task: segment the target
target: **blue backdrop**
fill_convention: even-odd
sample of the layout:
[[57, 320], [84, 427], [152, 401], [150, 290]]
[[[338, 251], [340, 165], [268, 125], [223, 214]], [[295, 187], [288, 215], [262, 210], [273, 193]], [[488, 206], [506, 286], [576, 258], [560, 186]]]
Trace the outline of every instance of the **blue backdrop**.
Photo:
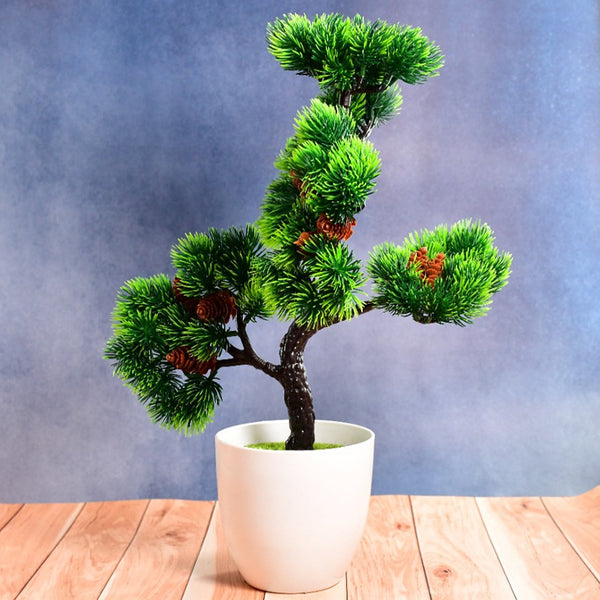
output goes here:
[[[292, 131], [295, 113], [319, 92], [314, 81], [283, 71], [265, 49], [265, 24], [286, 12], [338, 12], [418, 26], [442, 47], [447, 62], [440, 76], [421, 87], [404, 86], [403, 113], [370, 137], [382, 156], [383, 171], [351, 244], [361, 258], [382, 241], [401, 241], [411, 231], [472, 216], [491, 224], [498, 246], [514, 254], [512, 281], [496, 298], [490, 314], [469, 327], [425, 326], [377, 312], [323, 331], [309, 343], [306, 359], [318, 417], [357, 422], [373, 428], [377, 436], [373, 493], [462, 494], [571, 494], [600, 483], [599, 322], [600, 63], [598, 3], [593, 0], [480, 2], [476, 0], [261, 2], [165, 0], [5, 0], [0, 7], [0, 317], [0, 502], [55, 501], [148, 497], [215, 498], [213, 435], [219, 428], [243, 421], [285, 417], [281, 390], [261, 373], [245, 367], [223, 372], [224, 401], [205, 434], [190, 439], [153, 425], [134, 396], [112, 374], [111, 364], [101, 358], [117, 290], [126, 279], [164, 272], [172, 276], [169, 249], [184, 233], [254, 222], [266, 187], [276, 173], [272, 163]], [[284, 324], [270, 321], [249, 330], [261, 354], [274, 361]]]

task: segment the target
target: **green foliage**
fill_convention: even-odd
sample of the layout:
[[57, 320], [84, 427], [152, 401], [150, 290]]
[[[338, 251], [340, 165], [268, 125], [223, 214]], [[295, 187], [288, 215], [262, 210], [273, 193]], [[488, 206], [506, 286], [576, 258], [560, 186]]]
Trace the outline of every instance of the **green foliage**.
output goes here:
[[[283, 319], [294, 320], [309, 327], [322, 327], [336, 321], [351, 318], [357, 314], [363, 304], [357, 295], [365, 281], [358, 262], [345, 244], [315, 233], [318, 217], [324, 213], [335, 223], [346, 223], [365, 207], [366, 198], [372, 193], [380, 167], [379, 157], [371, 144], [356, 136], [357, 124], [349, 111], [316, 99], [299, 114], [295, 123], [296, 132], [275, 164], [283, 173], [269, 186], [258, 224], [261, 235], [274, 250], [262, 264], [261, 286], [267, 298], [267, 306]], [[302, 233], [311, 233], [309, 241], [300, 249], [294, 244]]]
[[[131, 279], [120, 289], [113, 315], [113, 335], [105, 347], [105, 357], [113, 362], [116, 373], [137, 395], [157, 424], [189, 434], [203, 430], [223, 397], [216, 373], [223, 367], [249, 363], [271, 375], [281, 370], [256, 356], [245, 329], [249, 322], [276, 316], [312, 331], [356, 316], [365, 310], [362, 290], [367, 278], [346, 242], [375, 185], [380, 169], [379, 154], [365, 139], [373, 129], [399, 113], [403, 101], [397, 81], [417, 85], [436, 75], [443, 63], [439, 48], [423, 35], [420, 29], [337, 15], [318, 15], [311, 21], [305, 15], [287, 14], [267, 27], [268, 48], [283, 68], [316, 78], [322, 94], [296, 115], [293, 134], [274, 164], [280, 173], [267, 190], [256, 225], [187, 234], [172, 247], [171, 256], [177, 279], [176, 291], [167, 275]], [[493, 235], [488, 226], [463, 220], [450, 228], [442, 226], [410, 235], [401, 247], [387, 243], [374, 248], [367, 268], [375, 289], [370, 305], [397, 315], [410, 316], [421, 323], [456, 323], [462, 326], [487, 312], [492, 296], [506, 284], [511, 262], [510, 254], [500, 254], [493, 244]], [[199, 300], [223, 290], [230, 293], [214, 295], [211, 301], [224, 303], [228, 318], [238, 311], [235, 325], [200, 320], [193, 312]], [[430, 258], [444, 253], [443, 269], [425, 279], [423, 264], [410, 257], [424, 246]], [[214, 366], [209, 375], [201, 375], [207, 362]], [[231, 338], [238, 336], [242, 346], [230, 344]], [[216, 359], [226, 352], [232, 360]], [[167, 357], [187, 372], [177, 370]], [[230, 304], [233, 295], [236, 311]]]
[[374, 190], [375, 180], [380, 171], [380, 162], [378, 154], [370, 143], [360, 140], [356, 135], [337, 142], [329, 152], [327, 165], [321, 172], [316, 180], [307, 201], [317, 214], [324, 213], [335, 222], [344, 222], [350, 219], [364, 208], [366, 199]]
[[214, 376], [191, 375], [186, 378], [166, 360], [166, 355], [175, 348], [189, 343], [191, 353], [202, 360], [222, 351], [226, 344], [228, 335], [224, 326], [193, 321], [173, 296], [170, 279], [164, 274], [148, 278], [136, 278], [126, 283], [120, 290], [113, 316], [113, 336], [106, 344], [105, 357], [113, 362], [116, 374], [131, 388], [146, 407], [151, 418], [162, 425], [189, 434], [201, 431], [211, 421], [215, 405], [221, 401], [221, 388]]
[[[347, 110], [348, 110], [357, 125], [357, 131], [361, 137], [367, 137], [372, 129], [378, 127], [394, 117], [400, 112], [403, 102], [403, 98], [399, 86], [394, 84], [380, 92], [357, 93], [352, 96], [352, 101]], [[330, 93], [322, 96], [321, 99], [328, 104], [336, 104], [339, 100], [339, 93]]]
[[[426, 230], [410, 235], [402, 247], [384, 243], [374, 249], [368, 267], [369, 272], [374, 281], [376, 305], [393, 314], [412, 317], [420, 323], [454, 323], [460, 325], [471, 323], [473, 318], [484, 315], [488, 311], [492, 296], [506, 284], [510, 272], [511, 254], [500, 253], [494, 245], [493, 233], [487, 225], [465, 220], [457, 223], [450, 228], [439, 226], [433, 231]], [[429, 257], [433, 257], [441, 252], [446, 255], [442, 274], [432, 286], [423, 281], [417, 265], [408, 266], [410, 255], [422, 247], [427, 248]]]
[[[258, 228], [266, 243], [271, 246], [280, 248], [293, 243], [303, 231], [312, 231], [320, 214], [324, 213], [334, 222], [343, 223], [351, 219], [364, 208], [367, 197], [373, 192], [376, 178], [380, 171], [379, 155], [372, 145], [355, 134], [358, 127], [350, 112], [342, 108], [329, 105], [322, 100], [316, 99], [299, 114], [295, 126], [297, 134], [286, 144], [286, 149], [277, 160], [276, 165], [283, 173], [270, 186], [262, 206], [262, 214], [258, 221]], [[294, 179], [301, 184], [300, 190], [294, 183]]]
[[299, 216], [294, 214], [302, 205], [298, 201], [298, 191], [293, 184], [289, 173], [283, 173], [280, 177], [274, 180], [269, 186], [261, 208], [261, 215], [257, 223], [257, 227], [264, 242], [270, 246], [278, 246], [284, 243], [289, 243], [289, 235], [282, 236], [282, 229], [290, 220], [299, 221]]
[[215, 355], [220, 355], [227, 347], [231, 339], [236, 333], [220, 323], [205, 323], [195, 319], [189, 319], [183, 328], [176, 330], [172, 327], [170, 331], [165, 328], [161, 333], [165, 340], [170, 341], [170, 348], [176, 348], [182, 346], [188, 348], [191, 355], [202, 361], [208, 360]]
[[165, 275], [157, 275], [149, 278], [135, 278], [126, 282], [121, 288], [118, 294], [118, 301], [114, 313], [116, 321], [126, 320], [129, 317], [134, 317], [138, 314], [147, 311], [155, 311], [167, 308], [173, 304], [171, 285], [169, 278]]
[[[322, 235], [313, 235], [303, 248], [304, 259], [298, 265], [298, 258], [284, 252], [274, 254], [270, 263], [263, 266], [262, 278], [264, 289], [270, 304], [282, 319], [295, 321], [300, 325], [305, 325], [311, 328], [323, 327], [338, 321], [353, 318], [364, 304], [358, 296], [366, 280], [359, 263], [345, 243], [330, 240]], [[289, 266], [292, 259], [296, 266]]]
[[216, 269], [222, 246], [220, 233], [216, 230], [211, 228], [206, 234], [190, 233], [178, 241], [177, 245], [173, 246], [171, 250], [171, 256], [173, 264], [181, 281], [180, 286], [181, 291], [188, 297], [199, 297], [217, 290], [224, 284], [222, 274]]
[[297, 146], [306, 142], [313, 142], [327, 150], [330, 146], [355, 133], [356, 124], [349, 112], [339, 107], [327, 104], [318, 99], [313, 99], [310, 106], [299, 113], [295, 121], [296, 139]]
[[207, 424], [211, 422], [214, 414], [214, 408], [222, 401], [222, 388], [215, 376], [190, 375], [184, 383], [177, 380], [177, 384], [158, 392], [153, 392], [146, 397], [139, 396], [145, 404], [152, 421], [168, 429], [172, 429], [188, 435], [193, 435], [203, 431]]
[[284, 69], [314, 77], [324, 91], [355, 91], [382, 86], [387, 87], [399, 79], [410, 84], [421, 83], [436, 75], [443, 62], [439, 48], [422, 34], [420, 29], [396, 24], [392, 25], [380, 20], [371, 23], [358, 15], [352, 19], [335, 14], [318, 15], [311, 21], [304, 15], [290, 13], [268, 25], [267, 38], [269, 50]]
[[209, 229], [208, 233], [191, 233], [180, 239], [171, 252], [172, 261], [180, 281], [180, 289], [188, 297], [199, 298], [223, 289], [231, 291], [236, 297], [236, 305], [242, 308], [246, 321], [270, 316], [257, 288], [252, 283], [253, 264], [265, 251], [259, 232], [255, 227], [248, 225], [245, 229], [231, 228], [221, 231]]

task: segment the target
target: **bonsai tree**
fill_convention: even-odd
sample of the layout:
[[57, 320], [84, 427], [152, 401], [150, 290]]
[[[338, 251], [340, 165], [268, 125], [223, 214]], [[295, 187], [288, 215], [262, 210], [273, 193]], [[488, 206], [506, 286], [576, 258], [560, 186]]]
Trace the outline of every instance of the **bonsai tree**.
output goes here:
[[[372, 130], [397, 114], [403, 101], [398, 83], [419, 84], [437, 75], [444, 61], [439, 49], [416, 28], [329, 14], [313, 18], [289, 13], [267, 26], [268, 49], [283, 68], [316, 79], [321, 94], [298, 113], [293, 134], [276, 160], [279, 175], [268, 187], [256, 224], [186, 235], [173, 246], [171, 256], [175, 276], [160, 275], [129, 280], [120, 290], [114, 312], [114, 334], [105, 347], [105, 356], [114, 362], [115, 371], [145, 404], [151, 418], [160, 425], [189, 434], [203, 431], [223, 397], [219, 377], [232, 366], [250, 365], [281, 384], [291, 427], [286, 450], [313, 448], [315, 414], [303, 358], [308, 341], [321, 330], [376, 309], [424, 323], [452, 323], [463, 326], [487, 312], [493, 295], [507, 283], [512, 257], [495, 249], [493, 234], [488, 225], [469, 220], [411, 234], [400, 245], [385, 243], [374, 248], [364, 268], [348, 244], [380, 171], [379, 155], [367, 138]], [[278, 365], [262, 359], [253, 348], [248, 327], [255, 321], [275, 317], [291, 323], [280, 344]], [[362, 290], [370, 279], [371, 297]]]

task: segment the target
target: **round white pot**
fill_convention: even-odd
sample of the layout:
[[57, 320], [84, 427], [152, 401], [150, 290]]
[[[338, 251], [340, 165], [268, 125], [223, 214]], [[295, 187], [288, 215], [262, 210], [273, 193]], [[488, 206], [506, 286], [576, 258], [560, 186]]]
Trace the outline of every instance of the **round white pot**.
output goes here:
[[316, 421], [315, 432], [316, 442], [343, 444], [340, 448], [306, 451], [277, 451], [246, 448], [248, 444], [285, 440], [289, 434], [288, 421], [268, 421], [235, 426], [220, 431], [216, 436], [216, 457], [219, 506], [224, 532], [232, 557], [244, 579], [251, 585], [261, 590], [284, 593], [303, 593], [327, 588], [336, 584], [344, 575], [360, 541], [368, 513], [371, 489], [374, 443], [374, 433], [366, 428], [351, 424], [328, 421]]

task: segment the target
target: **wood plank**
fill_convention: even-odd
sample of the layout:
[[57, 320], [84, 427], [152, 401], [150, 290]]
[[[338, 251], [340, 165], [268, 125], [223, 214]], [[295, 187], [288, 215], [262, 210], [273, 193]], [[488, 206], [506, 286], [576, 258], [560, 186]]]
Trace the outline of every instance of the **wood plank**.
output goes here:
[[543, 501], [547, 509], [563, 533], [593, 573], [598, 580], [600, 580], [600, 486], [588, 492], [575, 497], [545, 497]]
[[347, 574], [348, 598], [352, 600], [429, 600], [430, 596], [415, 534], [410, 499], [406, 496], [372, 496], [367, 524], [360, 546]]
[[489, 535], [517, 598], [521, 600], [573, 599], [582, 600], [597, 600], [600, 596], [600, 584], [595, 578], [570, 545], [545, 509], [540, 498], [478, 498], [477, 502]]
[[265, 600], [348, 600], [346, 578], [344, 578], [336, 585], [327, 589], [315, 592], [307, 593], [290, 594], [268, 593], [265, 594]]
[[134, 598], [165, 600], [180, 600], [207, 529], [213, 506], [212, 502], [169, 500], [151, 500], [139, 527], [138, 531], [114, 573], [101, 594], [98, 600], [130, 600]]
[[22, 507], [22, 504], [0, 504], [0, 530], [5, 526]]
[[265, 593], [251, 587], [243, 580], [230, 555], [225, 539], [219, 514], [219, 507], [216, 503], [203, 544], [194, 566], [182, 600], [219, 600], [227, 598], [227, 600], [263, 600]]
[[13, 600], [45, 560], [68, 530], [83, 507], [83, 503], [75, 504], [25, 504], [0, 532], [0, 600]]
[[18, 596], [16, 600], [80, 600], [86, 598], [97, 598], [111, 576], [136, 532], [148, 504], [148, 500], [101, 503], [87, 503], [67, 533], [41, 567]]
[[462, 497], [433, 497], [417, 496], [411, 498], [418, 541], [433, 600], [514, 600], [514, 596], [487, 534], [474, 498]]

